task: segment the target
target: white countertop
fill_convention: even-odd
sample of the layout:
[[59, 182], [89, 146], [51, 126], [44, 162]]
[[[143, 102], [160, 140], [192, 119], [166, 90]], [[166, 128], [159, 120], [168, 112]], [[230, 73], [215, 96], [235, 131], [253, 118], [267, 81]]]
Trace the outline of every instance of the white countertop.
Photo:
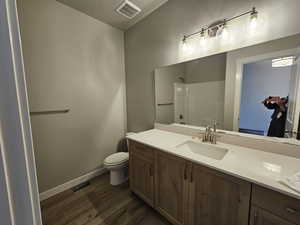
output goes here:
[[193, 162], [198, 163], [225, 173], [271, 189], [277, 191], [295, 198], [300, 199], [300, 194], [294, 191], [288, 187], [278, 182], [280, 178], [288, 177], [300, 171], [300, 159], [291, 157], [257, 150], [218, 142], [217, 145], [218, 146], [228, 149], [229, 151], [222, 160], [218, 161], [189, 151], [183, 151], [175, 147], [189, 140], [203, 144], [200, 140], [196, 140], [189, 136], [181, 134], [154, 129], [150, 130], [132, 135], [127, 138], [147, 145], [178, 156]]

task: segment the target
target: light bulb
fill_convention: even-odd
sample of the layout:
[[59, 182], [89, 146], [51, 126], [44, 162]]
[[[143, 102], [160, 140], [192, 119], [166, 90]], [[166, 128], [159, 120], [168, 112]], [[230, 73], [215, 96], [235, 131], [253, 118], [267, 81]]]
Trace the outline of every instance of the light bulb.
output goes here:
[[257, 23], [258, 13], [254, 7], [252, 10], [252, 11], [250, 19], [250, 27], [251, 29], [255, 29], [257, 27]]
[[250, 26], [251, 29], [255, 29], [257, 26], [257, 17], [255, 16], [256, 17], [251, 17]]
[[192, 54], [194, 49], [192, 47], [189, 43], [188, 44], [186, 39], [184, 39], [182, 46], [183, 51], [187, 54]]
[[186, 41], [184, 41], [182, 47], [184, 51], [186, 51], [188, 47]]
[[187, 43], [187, 39], [185, 35], [182, 41], [183, 43], [182, 42], [182, 47], [183, 51], [187, 51], [188, 47]]
[[228, 33], [228, 29], [226, 24], [223, 25], [225, 26], [223, 26], [221, 35], [223, 39], [226, 39], [227, 38], [229, 34]]
[[203, 37], [200, 37], [200, 43], [203, 47], [206, 43], [206, 39], [203, 35]]

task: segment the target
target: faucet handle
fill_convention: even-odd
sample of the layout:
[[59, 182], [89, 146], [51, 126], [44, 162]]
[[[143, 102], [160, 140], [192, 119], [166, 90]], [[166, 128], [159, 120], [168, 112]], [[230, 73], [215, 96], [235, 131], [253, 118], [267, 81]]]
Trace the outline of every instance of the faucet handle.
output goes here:
[[217, 127], [218, 123], [215, 119], [213, 122], [213, 131], [216, 132]]

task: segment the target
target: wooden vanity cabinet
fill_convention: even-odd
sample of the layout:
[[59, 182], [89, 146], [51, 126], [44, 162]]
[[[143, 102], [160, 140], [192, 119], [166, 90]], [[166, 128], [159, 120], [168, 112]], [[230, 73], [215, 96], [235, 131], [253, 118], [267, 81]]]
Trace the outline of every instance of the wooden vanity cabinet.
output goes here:
[[189, 218], [188, 225], [248, 225], [249, 217], [250, 200], [251, 190], [251, 185], [250, 183], [205, 167], [197, 164], [193, 164], [191, 169], [189, 193]]
[[130, 189], [141, 197], [145, 201], [151, 206], [154, 207], [154, 154], [153, 149], [132, 141], [130, 141], [129, 144], [130, 157], [129, 162]]
[[136, 142], [130, 141], [130, 184], [131, 190], [137, 194], [169, 220], [172, 224], [179, 225], [285, 225], [300, 225], [300, 200], [296, 199], [257, 185], [248, 182], [207, 167], [189, 161], [177, 156], [140, 144]]
[[[152, 206], [170, 221], [173, 225], [248, 225], [249, 217], [250, 198], [251, 184], [241, 180], [191, 162], [184, 159], [162, 151], [153, 149], [152, 148], [130, 140], [130, 189], [138, 195]], [[154, 167], [154, 174], [151, 172]]]

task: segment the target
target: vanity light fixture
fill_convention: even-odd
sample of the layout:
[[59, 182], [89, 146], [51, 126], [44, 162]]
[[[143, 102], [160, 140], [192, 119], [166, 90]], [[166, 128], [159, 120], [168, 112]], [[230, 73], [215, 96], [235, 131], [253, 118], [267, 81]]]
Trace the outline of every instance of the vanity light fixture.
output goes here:
[[251, 18], [250, 25], [254, 29], [257, 25], [258, 12], [255, 7], [252, 8], [252, 9], [246, 12], [228, 19], [226, 19], [212, 23], [211, 25], [201, 28], [200, 31], [195, 32], [191, 34], [185, 35], [184, 36], [182, 41], [186, 44], [187, 39], [188, 39], [193, 36], [201, 34], [200, 35], [200, 37], [201, 41], [205, 39], [206, 37], [206, 32], [209, 38], [210, 37], [214, 37], [218, 35], [223, 35], [221, 36], [226, 37], [228, 35], [227, 24], [230, 22], [246, 15], [250, 15], [250, 20]]

